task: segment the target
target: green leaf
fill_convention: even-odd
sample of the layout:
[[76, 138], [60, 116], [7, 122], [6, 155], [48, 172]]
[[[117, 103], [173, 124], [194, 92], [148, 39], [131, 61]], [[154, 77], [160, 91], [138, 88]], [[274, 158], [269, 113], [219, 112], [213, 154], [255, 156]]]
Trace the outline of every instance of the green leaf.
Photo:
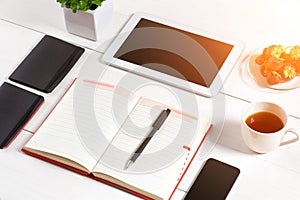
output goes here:
[[92, 0], [91, 3], [94, 4], [98, 5], [99, 7], [101, 4], [101, 0]]
[[91, 8], [92, 4], [93, 5], [101, 6], [102, 2], [106, 0], [57, 0], [57, 2], [61, 4], [61, 8], [62, 7], [70, 8], [74, 13], [78, 10], [85, 11]]

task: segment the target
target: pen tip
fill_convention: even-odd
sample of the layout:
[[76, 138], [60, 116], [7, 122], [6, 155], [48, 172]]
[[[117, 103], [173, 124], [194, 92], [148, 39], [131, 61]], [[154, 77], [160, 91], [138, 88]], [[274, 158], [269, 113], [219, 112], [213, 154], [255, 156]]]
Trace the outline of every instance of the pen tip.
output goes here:
[[127, 170], [132, 164], [133, 163], [132, 160], [129, 160], [124, 167], [124, 170]]

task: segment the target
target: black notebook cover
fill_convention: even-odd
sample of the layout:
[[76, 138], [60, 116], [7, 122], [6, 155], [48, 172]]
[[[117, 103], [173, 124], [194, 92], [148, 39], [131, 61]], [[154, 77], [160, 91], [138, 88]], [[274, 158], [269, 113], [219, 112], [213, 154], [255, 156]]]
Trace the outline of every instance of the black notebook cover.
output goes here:
[[16, 82], [39, 90], [48, 93], [52, 91], [61, 81], [72, 68], [83, 53], [84, 49], [82, 48], [53, 37], [45, 35], [29, 54], [21, 63], [8, 79]]
[[0, 148], [7, 146], [20, 130], [26, 123], [34, 113], [43, 101], [44, 100], [42, 96], [37, 95], [30, 92], [8, 83], [3, 83], [0, 89]]

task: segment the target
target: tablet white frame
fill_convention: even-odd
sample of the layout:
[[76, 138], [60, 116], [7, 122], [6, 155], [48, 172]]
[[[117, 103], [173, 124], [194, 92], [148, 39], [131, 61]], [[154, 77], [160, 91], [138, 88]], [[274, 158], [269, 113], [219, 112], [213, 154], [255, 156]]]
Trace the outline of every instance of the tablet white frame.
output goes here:
[[[194, 28], [183, 25], [177, 23], [144, 13], [135, 13], [124, 27], [119, 34], [111, 44], [106, 51], [103, 56], [103, 60], [106, 64], [120, 68], [124, 70], [129, 71], [142, 76], [174, 86], [178, 88], [186, 90], [196, 94], [202, 95], [208, 97], [212, 97], [218, 94], [223, 84], [226, 79], [239, 58], [244, 48], [244, 44], [242, 42], [229, 38], [223, 36], [217, 35], [201, 30], [197, 30]], [[113, 57], [127, 38], [131, 32], [142, 18], [169, 26], [206, 37], [212, 39], [229, 44], [233, 46], [232, 50], [223, 64], [217, 75], [214, 79], [209, 88], [189, 81], [185, 80], [151, 69], [132, 63]]]

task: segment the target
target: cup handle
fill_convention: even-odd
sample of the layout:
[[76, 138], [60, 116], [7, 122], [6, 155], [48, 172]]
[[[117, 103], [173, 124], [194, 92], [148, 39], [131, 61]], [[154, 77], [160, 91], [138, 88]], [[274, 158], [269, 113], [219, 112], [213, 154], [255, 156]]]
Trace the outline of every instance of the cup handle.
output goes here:
[[[281, 141], [280, 146], [286, 145], [297, 141], [299, 140], [299, 134], [297, 130], [292, 128], [291, 128], [289, 129], [288, 129], [285, 131]], [[286, 141], [283, 141], [284, 138], [287, 133], [291, 133], [294, 134], [295, 137]]]

